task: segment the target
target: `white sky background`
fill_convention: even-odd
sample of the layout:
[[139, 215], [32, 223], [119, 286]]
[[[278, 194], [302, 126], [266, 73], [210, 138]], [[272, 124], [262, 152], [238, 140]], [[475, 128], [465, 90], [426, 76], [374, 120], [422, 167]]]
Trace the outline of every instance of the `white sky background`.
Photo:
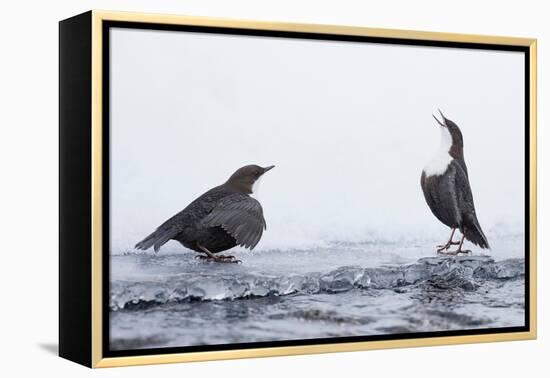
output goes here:
[[269, 228], [257, 248], [302, 247], [324, 240], [414, 239], [418, 237], [444, 241], [449, 231], [429, 212], [420, 187], [420, 172], [439, 145], [440, 133], [431, 115], [438, 107], [461, 127], [465, 141], [465, 154], [479, 220], [489, 239], [503, 232], [522, 232], [524, 205], [524, 62], [522, 53], [254, 37], [113, 29], [111, 43], [111, 233], [113, 252], [128, 249], [206, 190], [223, 182], [239, 167], [250, 163], [278, 166], [264, 176], [259, 196]]

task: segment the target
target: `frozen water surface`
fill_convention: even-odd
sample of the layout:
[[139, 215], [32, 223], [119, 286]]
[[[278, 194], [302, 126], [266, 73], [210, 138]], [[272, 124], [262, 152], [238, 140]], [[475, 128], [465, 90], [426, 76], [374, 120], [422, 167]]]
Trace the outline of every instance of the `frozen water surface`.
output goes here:
[[113, 350], [316, 338], [517, 326], [524, 326], [524, 239], [521, 235], [493, 240], [491, 254], [485, 257], [475, 250], [473, 256], [435, 257], [433, 250], [434, 241], [409, 243], [329, 243], [324, 247], [296, 250], [231, 251], [243, 264], [221, 264], [205, 262], [194, 258], [197, 254], [175, 247], [157, 253], [111, 255], [110, 320], [111, 346]]

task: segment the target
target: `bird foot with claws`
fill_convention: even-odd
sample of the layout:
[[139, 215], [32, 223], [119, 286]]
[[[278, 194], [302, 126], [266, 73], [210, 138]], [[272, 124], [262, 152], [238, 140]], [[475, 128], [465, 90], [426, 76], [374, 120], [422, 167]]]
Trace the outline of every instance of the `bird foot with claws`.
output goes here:
[[447, 251], [452, 245], [458, 245], [461, 243], [459, 242], [450, 241], [443, 245], [438, 245], [436, 246], [438, 254], [439, 253], [443, 251]]
[[210, 262], [227, 263], [241, 263], [241, 260], [236, 259], [234, 256], [230, 255], [221, 255], [215, 256], [201, 255], [197, 255], [196, 258]]

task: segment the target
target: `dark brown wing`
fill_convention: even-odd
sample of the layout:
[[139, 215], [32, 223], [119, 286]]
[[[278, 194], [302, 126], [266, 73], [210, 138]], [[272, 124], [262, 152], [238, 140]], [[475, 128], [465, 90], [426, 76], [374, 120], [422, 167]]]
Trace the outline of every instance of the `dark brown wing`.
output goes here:
[[220, 226], [236, 240], [238, 245], [243, 246], [252, 250], [258, 243], [266, 227], [266, 223], [263, 214], [263, 210], [260, 203], [253, 198], [245, 194], [237, 194], [237, 193], [226, 197], [219, 201], [215, 208], [203, 220], [203, 225], [211, 227]]
[[461, 224], [462, 219], [457, 196], [455, 181], [456, 168], [450, 164], [446, 171], [441, 175], [426, 176], [424, 172], [422, 173], [421, 184], [425, 199], [431, 211], [441, 222], [449, 227], [457, 227]]

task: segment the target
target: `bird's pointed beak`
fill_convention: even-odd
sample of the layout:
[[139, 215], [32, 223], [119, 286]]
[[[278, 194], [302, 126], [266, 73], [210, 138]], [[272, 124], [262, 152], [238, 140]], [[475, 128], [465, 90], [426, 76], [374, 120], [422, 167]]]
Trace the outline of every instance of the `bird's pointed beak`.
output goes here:
[[276, 165], [273, 165], [263, 168], [263, 173], [265, 173], [270, 170], [274, 168], [275, 166]]
[[438, 109], [443, 119], [443, 122], [439, 120], [436, 116], [432, 114], [433, 117], [440, 126], [445, 127], [446, 127], [445, 121], [446, 119], [443, 115], [441, 111]]

